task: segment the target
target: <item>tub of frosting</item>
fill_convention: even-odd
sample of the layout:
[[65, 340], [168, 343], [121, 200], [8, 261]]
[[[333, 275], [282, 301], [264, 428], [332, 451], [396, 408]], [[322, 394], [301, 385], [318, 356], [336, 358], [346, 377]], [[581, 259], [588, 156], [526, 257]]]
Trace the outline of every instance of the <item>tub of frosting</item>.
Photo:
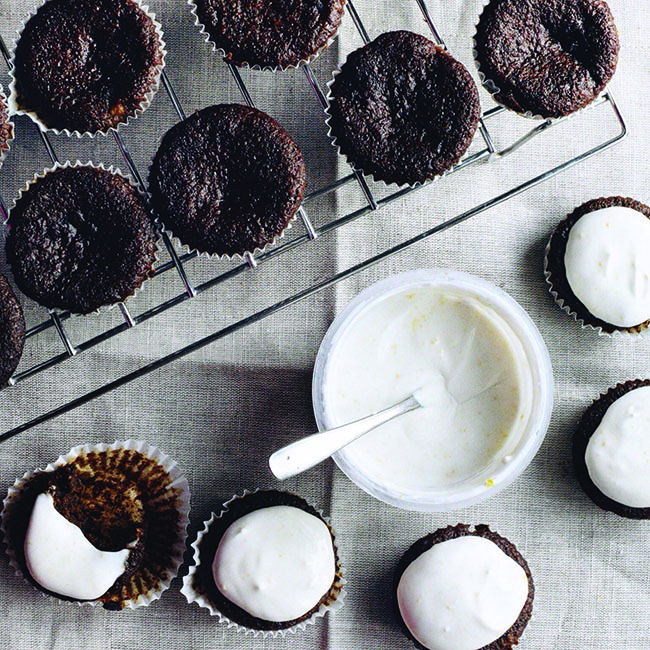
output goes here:
[[435, 511], [456, 509], [478, 503], [499, 491], [519, 476], [531, 461], [544, 439], [552, 410], [553, 383], [552, 370], [546, 346], [529, 316], [512, 298], [492, 284], [464, 273], [444, 270], [423, 270], [390, 277], [361, 292], [334, 321], [321, 345], [313, 376], [313, 402], [319, 430], [327, 430], [357, 420], [398, 402], [421, 389], [426, 389], [425, 406], [379, 427], [333, 456], [342, 471], [364, 491], [390, 504], [410, 510]]

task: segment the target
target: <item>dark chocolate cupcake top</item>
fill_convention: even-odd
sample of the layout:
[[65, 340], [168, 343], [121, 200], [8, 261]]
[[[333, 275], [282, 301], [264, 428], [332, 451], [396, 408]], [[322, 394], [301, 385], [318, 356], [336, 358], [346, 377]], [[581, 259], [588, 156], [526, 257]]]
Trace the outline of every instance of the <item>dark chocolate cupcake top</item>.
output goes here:
[[14, 373], [21, 359], [25, 340], [25, 323], [22, 308], [6, 278], [0, 273], [0, 387], [4, 386]]
[[478, 525], [473, 530], [466, 524], [437, 530], [414, 543], [399, 561], [394, 580], [394, 606], [401, 626], [406, 634], [420, 650], [454, 650], [458, 647], [472, 647], [476, 650], [508, 650], [517, 644], [531, 617], [534, 595], [534, 585], [528, 564], [510, 541], [490, 530], [488, 526]]
[[13, 139], [14, 133], [14, 127], [9, 117], [6, 99], [0, 88], [0, 160], [9, 148], [11, 140]]
[[554, 231], [547, 249], [545, 274], [552, 292], [559, 304], [579, 321], [607, 333], [622, 331], [636, 333], [647, 327], [650, 322], [650, 257], [647, 252], [650, 248], [650, 207], [630, 198], [616, 196], [591, 200], [576, 208]]
[[464, 66], [424, 36], [405, 31], [383, 33], [375, 41], [350, 54], [331, 85], [329, 110], [331, 131], [338, 146], [355, 168], [386, 182], [412, 185], [429, 180], [451, 168], [467, 150], [475, 133], [480, 115], [480, 104], [476, 85]]
[[156, 89], [163, 63], [163, 44], [153, 21], [134, 0], [48, 0], [26, 24], [17, 44], [15, 55], [15, 101], [19, 109], [34, 114], [48, 128], [80, 133], [94, 133], [114, 128], [136, 114], [149, 99], [147, 95]]
[[[83, 453], [52, 471], [38, 471], [19, 482], [18, 490], [10, 491], [2, 516], [4, 533], [10, 556], [27, 580], [44, 592], [64, 600], [97, 600], [107, 609], [118, 610], [142, 597], [150, 598], [168, 582], [181, 560], [181, 550], [185, 536], [187, 496], [183, 491], [186, 482], [172, 479], [170, 473], [156, 460], [135, 449], [110, 448]], [[104, 579], [104, 591], [92, 594]], [[71, 557], [68, 551], [72, 546], [78, 552]]]
[[236, 64], [283, 69], [312, 59], [326, 47], [337, 31], [343, 15], [345, 0], [303, 0], [299, 2], [292, 0], [253, 0], [246, 2], [233, 2], [225, 0], [192, 0], [199, 23], [205, 28], [212, 43], [224, 52], [226, 61]]
[[289, 629], [310, 618], [323, 606], [330, 605], [340, 595], [342, 573], [332, 531], [321, 515], [302, 498], [286, 492], [269, 490], [248, 493], [227, 503], [227, 509], [208, 523], [205, 531], [196, 543], [198, 560], [195, 572], [191, 570], [185, 581], [184, 593], [205, 598], [223, 617], [248, 629], [269, 631]]
[[150, 190], [157, 214], [168, 229], [186, 245], [203, 253], [231, 256], [251, 252], [270, 243], [283, 232], [296, 213], [303, 198], [306, 181], [304, 161], [299, 148], [284, 128], [261, 110], [234, 104], [213, 106], [201, 110], [175, 126], [165, 135], [153, 163], [150, 175]]
[[487, 82], [486, 87], [493, 93], [498, 102], [520, 113], [528, 113], [547, 118], [555, 118], [567, 115], [585, 107], [599, 95], [613, 76], [618, 61], [619, 39], [610, 9], [604, 0], [491, 0], [484, 10], [480, 20], [475, 38], [477, 63]]
[[648, 469], [650, 462], [650, 379], [628, 381], [611, 388], [586, 410], [574, 435], [573, 442], [573, 460], [577, 477], [583, 489], [593, 502], [603, 509], [624, 517], [636, 519], [650, 519], [650, 473]]
[[19, 198], [9, 217], [10, 230], [6, 242], [7, 257], [17, 284], [24, 293], [46, 307], [85, 314], [95, 311], [103, 306], [116, 304], [125, 300], [152, 275], [157, 248], [155, 229], [145, 201], [125, 178], [109, 171], [88, 166], [55, 168], [38, 178]]

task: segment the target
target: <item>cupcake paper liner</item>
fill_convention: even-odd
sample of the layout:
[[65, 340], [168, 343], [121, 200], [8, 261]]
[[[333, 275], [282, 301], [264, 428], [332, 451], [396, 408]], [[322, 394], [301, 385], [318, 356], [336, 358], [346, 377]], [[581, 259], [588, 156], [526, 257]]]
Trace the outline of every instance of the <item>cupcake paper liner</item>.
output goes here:
[[378, 178], [373, 174], [365, 171], [352, 160], [342, 149], [332, 128], [331, 120], [333, 116], [330, 112], [330, 106], [333, 98], [332, 89], [334, 83], [337, 75], [341, 73], [342, 66], [346, 63], [344, 62], [334, 70], [332, 74], [332, 78], [326, 85], [327, 89], [326, 98], [327, 102], [327, 106], [324, 110], [326, 119], [325, 122], [328, 129], [328, 138], [340, 157], [351, 167], [353, 171], [359, 173], [365, 177], [370, 179], [375, 183], [381, 183], [389, 187], [393, 186], [399, 189], [412, 188], [417, 188], [437, 182], [451, 173], [457, 165], [461, 163], [467, 152], [467, 150], [456, 163], [449, 169], [423, 182], [419, 181], [413, 184], [406, 183], [402, 184], [395, 182], [388, 182], [382, 179]]
[[554, 285], [552, 273], [549, 269], [549, 257], [552, 241], [557, 229], [564, 222], [560, 222], [549, 239], [545, 249], [544, 258], [544, 277], [554, 301], [559, 307], [564, 312], [580, 325], [581, 329], [595, 331], [599, 336], [609, 338], [621, 337], [632, 338], [642, 338], [646, 336], [649, 328], [649, 323], [647, 322], [635, 327], [629, 328], [618, 328], [612, 324], [613, 332], [606, 331], [600, 326], [594, 325], [581, 318], [565, 297], [561, 295]]
[[339, 611], [344, 605], [346, 594], [344, 587], [346, 583], [339, 550], [337, 546], [335, 533], [328, 518], [324, 517], [322, 511], [315, 509], [319, 514], [328, 527], [333, 538], [335, 554], [338, 560], [335, 580], [329, 595], [334, 600], [328, 604], [321, 604], [318, 610], [305, 620], [291, 627], [277, 630], [264, 630], [248, 628], [233, 621], [220, 612], [208, 598], [194, 588], [193, 579], [201, 562], [200, 553], [200, 548], [204, 535], [209, 531], [212, 524], [227, 513], [232, 502], [261, 491], [256, 489], [252, 491], [246, 490], [240, 495], [235, 495], [222, 505], [222, 509], [219, 515], [212, 513], [210, 519], [204, 522], [204, 528], [198, 532], [197, 538], [191, 546], [194, 550], [193, 557], [193, 562], [189, 568], [188, 574], [184, 576], [181, 592], [190, 604], [194, 603], [208, 610], [211, 616], [217, 617], [219, 624], [226, 625], [228, 629], [233, 628], [239, 633], [251, 634], [255, 637], [285, 637], [288, 633], [295, 634], [300, 631], [304, 631], [308, 625], [314, 625], [318, 619], [323, 617], [329, 612]]
[[47, 126], [38, 116], [36, 112], [21, 108], [18, 102], [18, 95], [16, 86], [15, 67], [15, 58], [17, 45], [27, 23], [48, 0], [44, 0], [39, 6], [27, 15], [18, 31], [12, 54], [11, 63], [9, 67], [10, 83], [9, 87], [8, 110], [11, 115], [27, 115], [42, 131], [60, 135], [75, 136], [79, 138], [86, 137], [94, 138], [98, 135], [107, 135], [112, 132], [117, 131], [142, 115], [149, 107], [161, 85], [161, 76], [165, 66], [165, 61], [167, 53], [162, 26], [156, 19], [154, 14], [147, 5], [143, 4], [142, 0], [131, 0], [152, 20], [159, 42], [159, 47], [162, 57], [161, 65], [156, 66], [155, 78], [140, 104], [133, 114], [127, 116], [125, 120], [115, 126], [92, 132], [71, 131], [67, 129], [57, 129]]
[[[3, 502], [3, 508], [0, 518], [0, 530], [3, 534], [6, 550], [10, 564], [18, 577], [22, 577], [26, 583], [33, 587], [33, 583], [28, 580], [15, 554], [10, 535], [10, 522], [21, 493], [33, 478], [43, 473], [51, 472], [74, 461], [78, 457], [87, 455], [92, 452], [131, 450], [139, 452], [145, 457], [156, 461], [166, 472], [171, 480], [166, 489], [175, 488], [178, 492], [178, 508], [179, 518], [177, 526], [177, 541], [170, 550], [172, 554], [171, 565], [167, 567], [166, 576], [159, 583], [158, 587], [123, 603], [123, 608], [135, 609], [139, 607], [147, 606], [162, 596], [176, 576], [183, 561], [190, 507], [190, 495], [188, 483], [177, 463], [159, 449], [144, 442], [130, 439], [125, 441], [117, 441], [112, 444], [87, 444], [73, 448], [66, 454], [61, 455], [56, 461], [47, 465], [45, 469], [40, 468], [26, 473], [11, 486]], [[75, 602], [80, 606], [88, 605], [95, 607], [103, 604], [100, 600], [86, 601], [72, 601], [63, 599], [39, 589], [43, 596], [61, 602]]]
[[[143, 195], [142, 191], [129, 176], [122, 173], [120, 168], [112, 166], [106, 166], [102, 163], [94, 163], [90, 161], [83, 163], [79, 160], [75, 162], [67, 161], [63, 164], [58, 162], [53, 166], [45, 169], [43, 172], [35, 174], [32, 180], [27, 182], [24, 187], [19, 190], [19, 195], [14, 201], [13, 208], [38, 180], [44, 178], [48, 174], [60, 169], [83, 167], [89, 167], [105, 171], [120, 177], [127, 181], [137, 194], [142, 197]], [[154, 232], [156, 237], [155, 244], [154, 260], [152, 264], [150, 277], [139, 286], [134, 289], [133, 292], [122, 301], [108, 305], [103, 305], [96, 310], [87, 314], [83, 314], [72, 312], [70, 313], [75, 316], [88, 316], [92, 314], [104, 313], [116, 308], [138, 295], [143, 291], [147, 283], [153, 276], [153, 272], [160, 260], [161, 247], [160, 242], [161, 237], [159, 232], [158, 223], [153, 214], [154, 213], [150, 213]], [[57, 309], [52, 309], [45, 307], [49, 311], [62, 311]], [[147, 201], [147, 210], [151, 209]], [[11, 209], [8, 216], [11, 217]], [[5, 221], [5, 227], [9, 226]]]
[[[299, 63], [285, 66], [261, 66], [257, 64], [251, 66], [248, 62], [234, 63], [232, 64], [238, 67], [247, 68], [252, 70], [270, 72], [280, 72], [292, 69], [297, 69], [314, 61], [325, 51], [332, 45], [338, 34], [339, 28], [336, 31], [318, 51], [306, 59], [301, 59]], [[210, 45], [215, 53], [221, 56], [225, 59], [227, 54], [223, 49], [218, 47], [212, 40], [206, 26], [201, 23], [198, 14], [198, 9], [194, 0], [187, 0], [187, 4], [190, 6], [190, 10], [195, 19], [195, 23], [204, 39], [204, 41]]]
[[495, 103], [512, 113], [531, 120], [538, 121], [551, 121], [555, 122], [572, 118], [580, 114], [589, 108], [606, 92], [606, 88], [585, 106], [566, 115], [553, 118], [546, 117], [536, 114], [531, 111], [522, 112], [518, 111], [499, 100], [497, 96], [501, 91], [497, 84], [482, 71], [477, 49], [476, 37], [478, 33], [478, 28], [486, 7], [491, 3], [491, 0], [484, 0], [480, 15], [475, 27], [475, 31], [472, 40], [472, 54], [481, 84], [490, 95]]
[[0, 84], [0, 100], [5, 106], [7, 113], [7, 122], [10, 126], [11, 130], [10, 134], [6, 142], [4, 147], [0, 147], [0, 169], [4, 161], [7, 157], [11, 148], [11, 144], [15, 138], [15, 128], [13, 123], [10, 118], [9, 101], [5, 94], [2, 86]]

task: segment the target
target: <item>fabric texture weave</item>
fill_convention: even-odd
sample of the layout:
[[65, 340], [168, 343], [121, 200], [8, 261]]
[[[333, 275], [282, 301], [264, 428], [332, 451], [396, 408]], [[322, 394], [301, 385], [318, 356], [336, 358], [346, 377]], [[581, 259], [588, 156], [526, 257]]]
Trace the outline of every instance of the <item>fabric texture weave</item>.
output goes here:
[[[641, 650], [649, 647], [647, 623], [650, 612], [650, 560], [646, 551], [648, 523], [624, 520], [598, 509], [582, 492], [571, 470], [570, 439], [579, 417], [593, 399], [619, 381], [649, 376], [650, 350], [647, 339], [605, 338], [583, 330], [551, 301], [542, 273], [544, 247], [555, 224], [584, 200], [621, 194], [648, 203], [650, 45], [646, 37], [650, 21], [643, 2], [610, 1], [623, 42], [618, 70], [611, 85], [632, 134], [614, 148], [513, 199], [406, 251], [343, 283], [68, 414], [40, 426], [0, 445], [0, 488], [3, 493], [23, 472], [44, 466], [75, 445], [136, 438], [157, 446], [177, 460], [188, 478], [192, 494], [190, 542], [214, 509], [242, 490], [278, 486], [267, 469], [268, 454], [316, 428], [311, 409], [311, 372], [318, 346], [335, 314], [362, 288], [393, 273], [429, 266], [464, 270], [496, 283], [523, 305], [538, 326], [550, 350], [556, 378], [556, 405], [548, 436], [528, 470], [508, 489], [481, 505], [454, 513], [426, 514], [401, 511], [372, 499], [348, 480], [330, 461], [285, 484], [331, 517], [346, 570], [348, 596], [345, 608], [294, 638], [261, 640], [220, 627], [204, 610], [186, 604], [177, 578], [160, 601], [134, 612], [118, 613], [60, 603], [44, 597], [13, 574], [6, 557], [0, 559], [0, 636], [6, 649], [57, 649], [251, 648], [356, 650], [412, 647], [401, 633], [390, 608], [393, 570], [403, 551], [418, 538], [449, 523], [486, 524], [511, 540], [528, 560], [537, 587], [533, 617], [519, 647], [540, 650]], [[3, 431], [143, 365], [509, 189], [617, 132], [610, 111], [599, 108], [574, 117], [533, 141], [508, 159], [472, 166], [244, 274], [92, 350], [0, 393], [0, 422]], [[350, 172], [328, 139], [323, 112], [300, 69], [277, 74], [243, 70], [242, 74], [257, 105], [280, 121], [300, 144], [307, 161], [308, 193]], [[167, 72], [187, 112], [215, 103], [243, 101], [228, 68], [203, 40], [185, 1], [153, 0], [149, 4], [162, 24], [168, 49]], [[0, 173], [0, 193], [9, 207], [23, 185], [50, 164], [34, 124], [26, 117], [16, 119], [16, 139]], [[472, 58], [472, 39], [482, 0], [429, 0], [428, 5], [451, 52], [478, 78]], [[163, 133], [178, 119], [162, 88], [145, 115], [120, 131], [144, 177]], [[355, 0], [355, 5], [371, 37], [393, 28], [428, 32], [415, 0]], [[54, 137], [52, 141], [61, 161], [80, 159], [125, 167], [112, 136], [89, 139]], [[323, 87], [348, 53], [363, 44], [348, 11], [335, 44], [312, 66]], [[353, 184], [306, 206], [317, 226], [365, 205], [359, 187]], [[183, 290], [179, 278], [171, 272], [151, 281], [128, 305], [135, 315]], [[0, 0], [0, 32], [10, 46], [25, 17], [39, 6], [35, 0]], [[122, 321], [118, 309], [65, 322], [73, 342], [78, 343]], [[28, 342], [21, 369], [64, 350], [53, 329]], [[505, 114], [489, 122], [499, 146], [505, 146], [533, 124], [525, 118]], [[186, 265], [195, 284], [234, 264], [200, 259]], [[47, 318], [47, 311], [21, 296], [29, 327]], [[495, 106], [486, 91], [480, 90], [484, 110]], [[1, 63], [0, 78], [6, 91], [9, 74]], [[304, 233], [297, 221], [286, 238]], [[379, 184], [373, 187], [381, 197], [391, 190]], [[2, 251], [0, 269], [10, 275]], [[481, 145], [478, 134], [470, 153]]]

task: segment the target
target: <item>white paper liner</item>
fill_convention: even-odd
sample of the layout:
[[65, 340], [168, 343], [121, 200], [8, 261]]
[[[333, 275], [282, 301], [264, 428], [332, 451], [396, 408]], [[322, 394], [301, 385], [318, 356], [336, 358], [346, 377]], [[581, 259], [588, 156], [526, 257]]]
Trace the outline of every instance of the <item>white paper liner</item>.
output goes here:
[[491, 3], [491, 0], [483, 0], [483, 4], [480, 15], [475, 27], [475, 31], [472, 40], [472, 54], [481, 84], [490, 95], [495, 103], [514, 114], [536, 121], [557, 121], [575, 117], [587, 109], [606, 92], [606, 87], [586, 105], [566, 115], [555, 117], [544, 117], [529, 111], [522, 112], [515, 109], [499, 100], [498, 95], [501, 91], [494, 81], [487, 77], [485, 73], [481, 70], [481, 66], [478, 54], [476, 39], [479, 25], [486, 7]]
[[[106, 171], [127, 181], [134, 191], [141, 197], [145, 198], [139, 186], [127, 175], [123, 174], [119, 167], [106, 166], [102, 163], [94, 163], [90, 161], [83, 163], [78, 160], [74, 162], [68, 161], [62, 163], [57, 162], [54, 166], [47, 168], [42, 172], [35, 174], [32, 180], [27, 182], [19, 191], [18, 197], [14, 201], [13, 208], [39, 179], [42, 179], [50, 173], [60, 169], [87, 167]], [[155, 239], [154, 259], [151, 268], [151, 275], [135, 288], [132, 293], [120, 302], [101, 306], [97, 309], [86, 314], [71, 312], [73, 316], [86, 316], [110, 311], [116, 308], [121, 304], [125, 304], [131, 299], [142, 292], [147, 283], [151, 278], [155, 268], [160, 261], [160, 254], [161, 250], [160, 239], [161, 239], [154, 216], [149, 210], [148, 204], [145, 200], [146, 208], [150, 215]], [[59, 310], [46, 307], [50, 311], [59, 311]], [[11, 209], [7, 218], [11, 219]], [[11, 269], [11, 264], [7, 263]]]
[[[448, 169], [430, 179], [411, 184], [407, 183], [402, 184], [395, 182], [388, 182], [381, 178], [377, 178], [374, 174], [366, 172], [360, 167], [349, 157], [347, 153], [343, 152], [332, 128], [331, 121], [333, 117], [329, 109], [333, 98], [332, 89], [336, 76], [341, 73], [341, 69], [347, 60], [332, 72], [332, 78], [326, 85], [327, 89], [326, 98], [327, 102], [327, 106], [324, 110], [326, 118], [325, 122], [328, 129], [328, 137], [338, 153], [353, 170], [376, 183], [380, 182], [389, 187], [394, 186], [401, 190], [407, 188], [416, 188], [433, 183], [437, 182], [449, 174], [463, 159], [473, 141], [474, 137], [465, 151], [458, 160]], [[476, 130], [474, 135], [478, 129], [478, 125]]]
[[[233, 262], [244, 263], [248, 262], [247, 255], [256, 256], [262, 254], [279, 243], [292, 228], [294, 224], [300, 215], [300, 209], [304, 202], [304, 195], [296, 211], [282, 231], [262, 247], [256, 247], [252, 250], [230, 255], [226, 254], [211, 253], [206, 251], [202, 251], [183, 242], [181, 238], [175, 235], [172, 230], [157, 213], [155, 206], [155, 202], [152, 202], [153, 216], [158, 228], [168, 236], [175, 247], [181, 250], [182, 254], [195, 254], [200, 257], [216, 261], [223, 260], [227, 260]], [[158, 146], [149, 166], [148, 179], [151, 179], [151, 173], [156, 156], [162, 145], [162, 143], [169, 130], [160, 137]], [[284, 129], [280, 123], [269, 115], [272, 119]]]
[[162, 56], [161, 64], [155, 67], [156, 72], [155, 77], [144, 97], [135, 111], [115, 126], [92, 132], [81, 132], [77, 130], [71, 131], [67, 129], [57, 129], [47, 126], [38, 116], [36, 112], [21, 108], [18, 101], [15, 72], [15, 58], [18, 41], [28, 21], [35, 16], [39, 9], [44, 5], [47, 0], [43, 0], [42, 4], [27, 15], [17, 32], [17, 36], [12, 53], [11, 65], [9, 67], [10, 82], [9, 89], [8, 105], [9, 113], [13, 115], [26, 115], [38, 126], [41, 131], [53, 133], [59, 135], [75, 136], [79, 138], [86, 137], [94, 138], [98, 135], [106, 135], [127, 125], [145, 112], [149, 107], [161, 85], [161, 76], [165, 66], [165, 61], [167, 53], [162, 26], [156, 19], [154, 14], [147, 5], [143, 4], [142, 0], [132, 0], [147, 16], [151, 21], [155, 29], [159, 43], [159, 50]]
[[304, 631], [308, 625], [314, 625], [318, 619], [324, 617], [329, 611], [333, 613], [340, 610], [343, 606], [347, 593], [343, 586], [347, 583], [345, 578], [339, 550], [336, 544], [335, 533], [328, 518], [324, 517], [321, 511], [315, 508], [332, 533], [335, 552], [338, 559], [337, 568], [338, 577], [334, 583], [333, 588], [339, 590], [335, 600], [328, 604], [322, 604], [318, 610], [307, 619], [289, 628], [274, 630], [260, 630], [245, 627], [231, 620], [221, 613], [208, 598], [194, 589], [193, 584], [193, 578], [200, 563], [200, 546], [203, 538], [215, 521], [225, 515], [229, 510], [228, 506], [233, 502], [260, 491], [256, 489], [252, 491], [246, 490], [240, 495], [235, 495], [222, 505], [222, 510], [218, 516], [212, 513], [210, 519], [204, 522], [204, 528], [198, 532], [197, 538], [191, 546], [194, 550], [192, 563], [189, 568], [188, 574], [184, 576], [181, 592], [186, 598], [189, 604], [195, 603], [209, 611], [210, 615], [218, 618], [218, 623], [226, 625], [228, 629], [233, 628], [239, 633], [265, 638], [272, 637], [285, 637], [288, 633], [295, 634], [300, 631]]
[[15, 138], [15, 128], [13, 123], [10, 118], [9, 103], [1, 84], [0, 87], [0, 101], [4, 104], [7, 115], [7, 122], [11, 128], [11, 132], [6, 142], [4, 147], [0, 148], [0, 169], [4, 161], [10, 152], [11, 144]]
[[[311, 56], [306, 59], [301, 59], [298, 64], [292, 64], [285, 66], [261, 66], [257, 64], [251, 65], [247, 62], [237, 62], [232, 64], [238, 67], [246, 68], [258, 71], [273, 72], [281, 72], [286, 70], [299, 68], [314, 61], [325, 51], [330, 47], [337, 36], [340, 26], [340, 20], [339, 25], [334, 33], [320, 49]], [[198, 9], [194, 0], [187, 0], [190, 10], [193, 15], [195, 20], [195, 24], [199, 29], [206, 43], [210, 45], [215, 53], [221, 56], [225, 59], [227, 54], [223, 49], [218, 47], [211, 39], [206, 26], [201, 23], [198, 14]], [[345, 0], [342, 15], [343, 17], [347, 0]]]
[[[45, 469], [40, 468], [27, 472], [10, 487], [7, 495], [3, 501], [3, 508], [0, 517], [0, 526], [10, 564], [18, 577], [22, 577], [29, 586], [34, 587], [24, 574], [17, 560], [11, 542], [9, 531], [11, 517], [18, 497], [28, 482], [35, 476], [44, 472], [52, 472], [59, 468], [72, 462], [78, 457], [94, 452], [115, 451], [121, 449], [138, 451], [147, 458], [157, 461], [171, 479], [168, 488], [175, 488], [179, 493], [179, 520], [177, 526], [177, 541], [171, 549], [172, 557], [171, 564], [167, 569], [168, 577], [160, 583], [159, 587], [124, 603], [124, 609], [134, 609], [148, 605], [161, 598], [163, 592], [169, 588], [172, 581], [177, 575], [183, 561], [190, 507], [190, 494], [188, 482], [177, 463], [159, 449], [144, 442], [130, 439], [125, 441], [116, 441], [111, 444], [87, 444], [73, 448], [66, 454], [61, 455], [56, 461], [47, 465]], [[104, 605], [100, 600], [86, 601], [76, 601], [64, 600], [52, 594], [41, 591], [44, 597], [64, 603], [76, 602], [80, 606], [88, 605], [93, 607]]]
[[557, 305], [578, 324], [584, 330], [596, 331], [599, 336], [609, 338], [622, 337], [634, 339], [643, 338], [648, 334], [648, 324], [640, 326], [640, 332], [633, 329], [620, 329], [613, 325], [614, 330], [611, 332], [604, 331], [601, 326], [596, 326], [584, 321], [584, 319], [580, 318], [572, 306], [559, 293], [554, 287], [552, 279], [552, 274], [549, 269], [548, 258], [551, 248], [553, 234], [547, 244], [545, 249], [544, 260], [544, 278], [549, 287], [549, 291]]

